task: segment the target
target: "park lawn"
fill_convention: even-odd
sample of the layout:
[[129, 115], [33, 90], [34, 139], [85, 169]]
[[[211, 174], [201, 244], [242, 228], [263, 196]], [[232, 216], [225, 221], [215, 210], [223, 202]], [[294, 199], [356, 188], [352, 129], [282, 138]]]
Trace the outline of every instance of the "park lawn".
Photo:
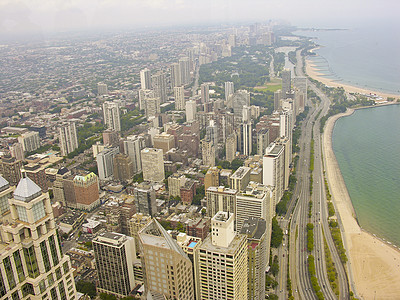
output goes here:
[[270, 85], [259, 87], [255, 87], [254, 89], [258, 91], [264, 92], [271, 91], [269, 92], [274, 92], [282, 88], [282, 85], [280, 84], [276, 85]]

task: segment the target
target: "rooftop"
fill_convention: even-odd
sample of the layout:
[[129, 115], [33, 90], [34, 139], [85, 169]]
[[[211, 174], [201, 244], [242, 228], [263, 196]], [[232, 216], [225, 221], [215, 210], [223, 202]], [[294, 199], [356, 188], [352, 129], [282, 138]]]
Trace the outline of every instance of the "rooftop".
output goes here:
[[16, 200], [20, 200], [25, 202], [29, 202], [42, 194], [41, 188], [34, 182], [28, 177], [25, 177], [20, 180], [14, 192], [14, 197]]
[[9, 182], [0, 175], [0, 192], [6, 190], [9, 186]]
[[221, 253], [223, 254], [234, 255], [235, 253], [242, 243], [242, 241], [247, 239], [245, 235], [240, 234], [236, 234], [235, 236], [229, 245], [229, 247], [224, 247], [213, 245], [212, 242], [211, 234], [209, 234], [205, 239], [203, 243], [201, 244], [199, 248], [208, 251]]
[[241, 179], [242, 178], [249, 172], [250, 172], [251, 168], [242, 166], [238, 168], [231, 176], [231, 178], [237, 178]]
[[266, 231], [266, 221], [263, 219], [253, 217], [249, 217], [243, 224], [241, 229], [240, 234], [244, 234], [248, 236], [250, 238], [260, 240]]

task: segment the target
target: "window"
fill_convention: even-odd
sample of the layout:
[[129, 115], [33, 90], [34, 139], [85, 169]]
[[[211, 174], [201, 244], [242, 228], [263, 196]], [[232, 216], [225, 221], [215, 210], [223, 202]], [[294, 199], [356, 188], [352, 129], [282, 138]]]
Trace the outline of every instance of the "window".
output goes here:
[[52, 288], [51, 291], [50, 290], [52, 300], [58, 300], [58, 296], [55, 288]]
[[54, 238], [54, 235], [53, 235], [49, 237], [49, 241], [50, 251], [51, 253], [54, 266], [58, 264], [59, 260], [58, 255]]
[[39, 283], [40, 294], [41, 293], [43, 293], [46, 289], [46, 287], [45, 280], [41, 280]]
[[35, 222], [44, 217], [45, 215], [45, 210], [43, 201], [40, 201], [32, 206], [32, 210], [34, 219]]
[[64, 274], [68, 273], [69, 269], [68, 261], [67, 261], [63, 264]]
[[34, 293], [33, 285], [29, 283], [25, 283], [22, 287], [22, 291], [23, 297], [24, 297], [30, 294], [32, 295], [36, 295]]
[[19, 300], [20, 299], [19, 292], [17, 291], [12, 294], [12, 299], [15, 300]]
[[16, 285], [16, 284], [14, 276], [14, 272], [12, 268], [10, 257], [6, 257], [3, 261], [4, 266], [6, 275], [9, 285], [10, 289], [13, 289]]
[[5, 285], [1, 272], [0, 273], [0, 297], [4, 296], [6, 293], [6, 289]]
[[50, 261], [46, 244], [46, 241], [42, 241], [40, 244], [41, 251], [44, 265], [45, 266], [45, 270], [46, 272], [50, 271], [51, 268]]
[[62, 276], [62, 273], [60, 268], [57, 268], [56, 271], [56, 277], [58, 281]]
[[4, 214], [6, 212], [10, 210], [9, 204], [8, 201], [8, 197], [9, 196], [5, 195], [1, 197], [0, 198], [0, 214]]
[[24, 279], [25, 281], [25, 276], [23, 267], [21, 258], [20, 253], [19, 251], [15, 251], [13, 254], [13, 256], [15, 264], [17, 270], [17, 274], [18, 276], [19, 282], [22, 282]]
[[26, 209], [25, 207], [17, 205], [17, 207], [16, 205], [19, 220], [23, 221], [24, 222], [28, 222], [28, 219]]
[[30, 246], [32, 247], [22, 249], [24, 250], [24, 255], [28, 271], [29, 278], [30, 277], [35, 278], [39, 275], [39, 271], [37, 262], [36, 255], [34, 248], [34, 246]]
[[54, 282], [54, 278], [52, 273], [50, 273], [47, 278], [48, 280], [48, 285], [51, 286]]
[[64, 286], [63, 281], [60, 281], [58, 285], [61, 298], [61, 300], [65, 300], [67, 299], [66, 296], [65, 290]]

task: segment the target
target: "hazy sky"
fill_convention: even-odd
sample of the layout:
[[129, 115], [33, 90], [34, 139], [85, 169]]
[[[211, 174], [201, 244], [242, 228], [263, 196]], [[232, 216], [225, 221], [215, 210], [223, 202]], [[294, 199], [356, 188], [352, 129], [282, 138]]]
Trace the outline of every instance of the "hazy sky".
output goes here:
[[177, 25], [257, 21], [266, 21], [270, 19], [285, 19], [294, 25], [309, 26], [339, 26], [356, 24], [360, 22], [383, 22], [398, 19], [397, 15], [400, 11], [400, 0], [394, 0], [234, 0], [21, 0], [0, 0], [0, 33], [8, 33], [26, 31], [37, 31], [41, 32], [71, 29], [94, 29], [99, 27], [110, 28], [130, 26], [135, 27]]

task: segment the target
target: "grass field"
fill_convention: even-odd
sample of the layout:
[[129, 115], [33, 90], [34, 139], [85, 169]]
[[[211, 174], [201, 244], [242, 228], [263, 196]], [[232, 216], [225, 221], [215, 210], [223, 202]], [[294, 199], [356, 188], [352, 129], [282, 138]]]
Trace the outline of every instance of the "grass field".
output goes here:
[[258, 86], [254, 88], [255, 90], [263, 92], [270, 91], [270, 92], [274, 92], [282, 88], [282, 83], [281, 79], [277, 78], [272, 78], [270, 82], [266, 82], [263, 86]]

